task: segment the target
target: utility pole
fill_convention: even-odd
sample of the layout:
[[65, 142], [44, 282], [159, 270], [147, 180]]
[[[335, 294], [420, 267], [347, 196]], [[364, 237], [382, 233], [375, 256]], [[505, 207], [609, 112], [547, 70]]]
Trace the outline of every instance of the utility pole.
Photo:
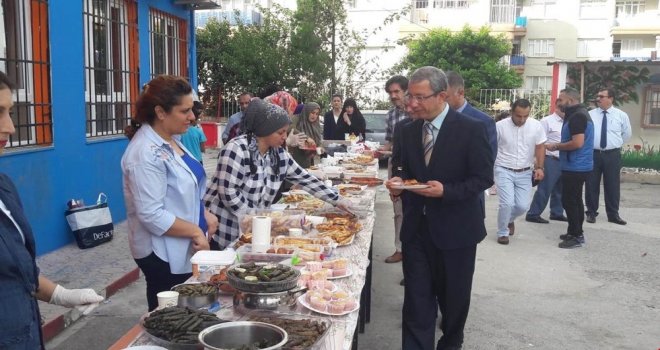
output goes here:
[[330, 10], [331, 12], [331, 28], [332, 32], [331, 43], [331, 59], [332, 63], [331, 78], [331, 83], [329, 95], [336, 93], [336, 66], [335, 68], [336, 60], [336, 22], [335, 9], [334, 7], [335, 1], [333, 0], [332, 5]]

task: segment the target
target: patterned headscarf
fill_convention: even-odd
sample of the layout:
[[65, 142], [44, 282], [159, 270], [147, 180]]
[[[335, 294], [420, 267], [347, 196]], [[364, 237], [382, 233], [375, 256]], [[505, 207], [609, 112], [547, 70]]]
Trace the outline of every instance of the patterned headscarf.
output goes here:
[[271, 95], [264, 98], [264, 100], [273, 104], [277, 105], [281, 107], [287, 111], [289, 115], [293, 115], [296, 108], [298, 104], [297, 100], [290, 94], [284, 91], [278, 91]]
[[306, 102], [300, 115], [295, 126], [296, 130], [303, 133], [312, 139], [313, 139], [316, 145], [320, 147], [322, 140], [322, 132], [320, 122], [320, 115], [314, 123], [309, 122], [309, 114], [315, 110], [320, 110], [320, 106], [316, 103], [312, 102]]

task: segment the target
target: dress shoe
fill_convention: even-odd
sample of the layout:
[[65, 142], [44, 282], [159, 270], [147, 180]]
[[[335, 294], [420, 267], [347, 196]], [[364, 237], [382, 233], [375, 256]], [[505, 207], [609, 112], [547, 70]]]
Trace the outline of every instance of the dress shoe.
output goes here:
[[596, 222], [596, 218], [595, 215], [591, 214], [586, 214], [586, 222], [590, 223], [594, 223]]
[[513, 236], [515, 232], [515, 223], [513, 222], [511, 222], [508, 224], [509, 236]]
[[608, 222], [610, 222], [621, 225], [626, 225], [627, 223], [627, 222], [618, 216], [617, 217], [609, 218], [608, 217]]
[[395, 252], [395, 253], [385, 259], [385, 262], [388, 263], [397, 263], [401, 261], [402, 261], [402, 253], [400, 252]]
[[399, 284], [401, 285], [399, 286], [404, 286], [405, 282], [405, 279], [402, 279]]
[[558, 216], [550, 216], [550, 220], [559, 221], [567, 222], [568, 220], [566, 216], [562, 215]]
[[509, 243], [509, 237], [505, 236], [501, 236], [497, 238], [497, 242], [500, 244], [504, 245], [508, 245]]
[[536, 223], [545, 224], [549, 223], [549, 221], [539, 216], [527, 216], [526, 219], [526, 221]]

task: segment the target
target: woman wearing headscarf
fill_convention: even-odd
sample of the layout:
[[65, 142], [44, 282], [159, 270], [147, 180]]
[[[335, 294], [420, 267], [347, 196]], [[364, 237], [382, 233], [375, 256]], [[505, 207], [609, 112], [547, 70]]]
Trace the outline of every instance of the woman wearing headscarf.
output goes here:
[[320, 107], [317, 103], [311, 102], [307, 102], [299, 115], [294, 115], [292, 122], [293, 126], [291, 133], [295, 135], [299, 135], [298, 142], [292, 144], [288, 144], [289, 151], [297, 163], [304, 168], [309, 168], [312, 164], [312, 160], [316, 153], [316, 147], [321, 147], [323, 133], [321, 127], [319, 118], [320, 112]]
[[364, 141], [366, 132], [366, 122], [357, 105], [355, 100], [352, 98], [348, 98], [344, 103], [340, 117], [337, 122], [336, 132], [337, 139], [343, 140], [346, 133], [361, 137]]
[[328, 187], [297, 164], [283, 146], [290, 123], [288, 113], [280, 107], [254, 98], [246, 109], [241, 128], [246, 133], [233, 139], [221, 149], [218, 159], [217, 169], [204, 197], [207, 208], [218, 217], [219, 227], [212, 243], [212, 249], [224, 249], [239, 236], [238, 214], [253, 208], [267, 208], [273, 203], [279, 188], [285, 180], [292, 182], [316, 197], [342, 208], [349, 208], [350, 202], [340, 198], [336, 190]]

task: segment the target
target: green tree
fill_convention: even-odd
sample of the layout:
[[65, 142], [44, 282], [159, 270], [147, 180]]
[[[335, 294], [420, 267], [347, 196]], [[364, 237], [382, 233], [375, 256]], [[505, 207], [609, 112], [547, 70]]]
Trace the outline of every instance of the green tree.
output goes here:
[[434, 66], [447, 71], [452, 70], [462, 75], [466, 82], [466, 97], [472, 102], [477, 101], [478, 94], [480, 89], [508, 89], [521, 87], [522, 78], [512, 69], [501, 62], [501, 58], [511, 53], [511, 43], [502, 35], [493, 36], [487, 27], [474, 30], [466, 26], [459, 32], [455, 33], [445, 29], [434, 29], [416, 39], [410, 39], [406, 41], [409, 51], [400, 64], [395, 67], [396, 72], [410, 72], [422, 66]]
[[[592, 68], [584, 67], [584, 85], [585, 89], [584, 98], [588, 100], [592, 99], [596, 96], [600, 89], [607, 88], [613, 88], [617, 95], [614, 101], [615, 106], [619, 106], [624, 103], [632, 102], [639, 103], [639, 96], [636, 91], [637, 86], [648, 81], [649, 69], [645, 67], [641, 68], [634, 66], [608, 64], [599, 66]], [[580, 91], [581, 72], [579, 66], [570, 66], [567, 73], [569, 80], [566, 85]]]

